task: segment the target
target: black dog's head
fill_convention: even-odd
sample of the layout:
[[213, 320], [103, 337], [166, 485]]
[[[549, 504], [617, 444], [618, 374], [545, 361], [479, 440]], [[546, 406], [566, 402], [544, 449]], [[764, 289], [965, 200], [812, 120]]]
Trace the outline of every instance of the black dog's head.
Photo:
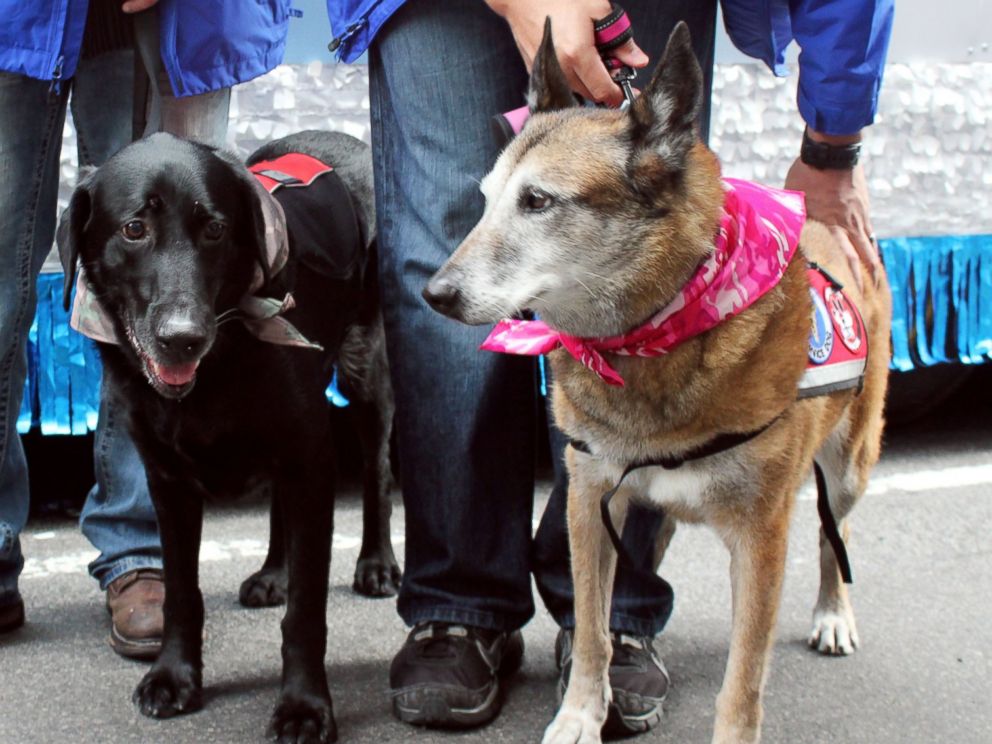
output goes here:
[[67, 310], [78, 260], [84, 268], [90, 289], [110, 316], [124, 353], [139, 367], [156, 391], [167, 398], [181, 398], [193, 388], [197, 367], [215, 340], [218, 314], [235, 306], [247, 291], [259, 263], [266, 278], [265, 229], [260, 198], [245, 167], [223, 152], [161, 133], [127, 146], [77, 187], [60, 221], [57, 238], [65, 275], [64, 300]]

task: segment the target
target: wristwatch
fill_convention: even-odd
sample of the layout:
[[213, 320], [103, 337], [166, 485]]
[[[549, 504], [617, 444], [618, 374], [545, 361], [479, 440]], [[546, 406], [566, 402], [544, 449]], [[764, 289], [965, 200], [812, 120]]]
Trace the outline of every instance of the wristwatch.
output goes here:
[[804, 163], [820, 170], [851, 170], [858, 164], [862, 144], [856, 143], [845, 145], [837, 145], [814, 141], [809, 136], [807, 128], [804, 132], [799, 159]]

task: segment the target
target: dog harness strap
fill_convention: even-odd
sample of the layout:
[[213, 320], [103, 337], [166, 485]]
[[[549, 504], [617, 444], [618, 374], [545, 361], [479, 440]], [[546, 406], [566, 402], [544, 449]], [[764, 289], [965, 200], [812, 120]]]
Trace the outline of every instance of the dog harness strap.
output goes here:
[[[781, 413], [758, 429], [743, 433], [728, 433], [719, 435], [679, 457], [659, 457], [634, 462], [626, 467], [614, 487], [602, 495], [600, 501], [601, 519], [620, 561], [626, 569], [645, 576], [650, 573], [652, 577], [656, 575], [654, 571], [649, 572], [637, 565], [624, 545], [610, 515], [610, 504], [627, 476], [633, 471], [646, 467], [661, 467], [667, 470], [674, 470], [688, 462], [711, 456], [731, 449], [758, 437], [772, 426], [781, 418]], [[592, 455], [591, 450], [587, 443], [580, 440], [570, 440], [569, 444], [577, 451]]]
[[852, 573], [845, 544], [839, 532], [838, 526], [829, 503], [829, 495], [825, 477], [821, 466], [814, 459], [814, 472], [817, 490], [817, 508], [823, 532], [833, 551], [843, 580], [845, 584], [853, 584]]

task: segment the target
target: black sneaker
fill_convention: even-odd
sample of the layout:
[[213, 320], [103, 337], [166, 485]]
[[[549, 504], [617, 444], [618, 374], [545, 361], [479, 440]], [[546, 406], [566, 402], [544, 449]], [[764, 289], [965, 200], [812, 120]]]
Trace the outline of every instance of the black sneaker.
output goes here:
[[[662, 705], [670, 686], [670, 677], [650, 637], [640, 637], [619, 633], [611, 633], [613, 652], [609, 672], [609, 678], [612, 690], [612, 699], [602, 733], [608, 737], [620, 737], [648, 731], [660, 722], [662, 715]], [[555, 651], [556, 664], [561, 672], [558, 687], [558, 700], [560, 704], [566, 690], [571, 667], [573, 631], [561, 629], [557, 637]]]
[[416, 625], [391, 663], [390, 686], [394, 714], [402, 721], [416, 725], [455, 728], [465, 728], [488, 723], [500, 710], [499, 678], [515, 672], [520, 666], [523, 655], [523, 640], [520, 632], [504, 633], [448, 623], [433, 622]]

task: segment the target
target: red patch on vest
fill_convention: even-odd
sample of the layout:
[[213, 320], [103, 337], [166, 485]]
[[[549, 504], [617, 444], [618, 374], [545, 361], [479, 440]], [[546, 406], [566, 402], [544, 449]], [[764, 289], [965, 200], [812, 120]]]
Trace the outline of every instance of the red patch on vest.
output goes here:
[[318, 176], [333, 170], [332, 166], [324, 163], [318, 159], [302, 153], [288, 153], [272, 160], [259, 161], [248, 168], [266, 190], [271, 193], [282, 186], [291, 187], [309, 186]]

